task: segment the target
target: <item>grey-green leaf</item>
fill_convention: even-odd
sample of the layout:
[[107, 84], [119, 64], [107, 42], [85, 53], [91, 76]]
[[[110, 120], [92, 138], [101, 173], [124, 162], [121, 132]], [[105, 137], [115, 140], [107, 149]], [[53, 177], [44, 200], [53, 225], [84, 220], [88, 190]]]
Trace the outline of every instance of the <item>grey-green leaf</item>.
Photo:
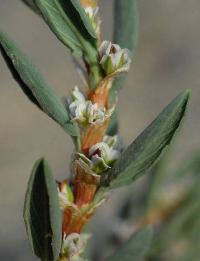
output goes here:
[[136, 46], [138, 38], [138, 32], [139, 20], [138, 11], [137, 0], [115, 0], [114, 7], [114, 42], [118, 44], [123, 48], [127, 48], [134, 53], [135, 51]]
[[163, 151], [166, 147], [171, 141], [180, 124], [181, 121], [185, 113], [190, 93], [188, 90], [186, 90], [176, 97], [159, 115], [137, 138], [134, 142], [130, 144], [126, 150], [121, 154], [121, 156], [112, 169], [111, 169], [106, 173], [102, 176], [102, 186], [108, 186], [108, 189], [114, 188], [129, 184], [142, 175], [156, 162]]
[[30, 9], [32, 9], [35, 13], [40, 14], [40, 12], [36, 5], [35, 0], [22, 0], [22, 2], [26, 4]]
[[[134, 54], [135, 52], [138, 39], [139, 18], [138, 11], [137, 0], [115, 0], [114, 3], [114, 34], [113, 38], [115, 43], [119, 44], [122, 48], [127, 48]], [[114, 81], [112, 88], [110, 92], [110, 102], [114, 102], [116, 97], [117, 93], [124, 83], [126, 76], [122, 76], [120, 77]]]
[[69, 24], [70, 22], [69, 20], [65, 21], [65, 17], [63, 17], [63, 13], [61, 13], [59, 4], [56, 3], [59, 1], [53, 0], [52, 1], [46, 0], [36, 0], [36, 4], [50, 28], [55, 34], [60, 41], [65, 45], [77, 56], [81, 56], [82, 52], [81, 44], [79, 42], [75, 34], [71, 29]]
[[83, 15], [84, 10], [79, 9], [79, 3], [74, 3], [70, 0], [35, 0], [37, 6], [50, 28], [55, 34], [60, 41], [69, 48], [75, 56], [81, 56], [85, 52], [87, 52], [87, 49], [92, 49], [91, 45], [95, 45], [96, 41], [93, 33], [91, 37], [91, 29], [86, 21], [88, 21], [86, 15], [87, 14]]
[[42, 76], [37, 69], [27, 57], [19, 50], [11, 39], [4, 33], [0, 33], [0, 48], [5, 59], [14, 77], [20, 85], [21, 88], [31, 101], [35, 103], [39, 107], [48, 115], [63, 127], [66, 132], [73, 136], [77, 136], [78, 134], [75, 126], [71, 122], [67, 111], [65, 107], [61, 101], [54, 92], [48, 85], [45, 81]]
[[81, 4], [80, 0], [75, 0], [77, 1], [71, 0], [71, 4], [75, 7], [76, 10], [79, 14], [82, 22], [86, 29], [92, 38], [93, 37], [95, 39], [97, 38], [96, 34], [89, 19], [89, 18], [86, 13], [84, 9]]
[[[68, 0], [64, 1], [67, 3], [67, 1], [72, 4], [80, 16], [81, 20], [82, 20], [83, 24], [87, 30], [90, 35], [94, 38], [96, 38], [97, 37], [95, 32], [89, 19], [84, 9], [81, 4], [80, 0], [72, 1], [74, 0]], [[36, 0], [20, 0], [23, 2], [28, 6], [35, 12], [39, 14], [41, 14], [39, 8], [37, 7]], [[53, 1], [49, 1], [50, 4]], [[72, 10], [71, 11], [72, 13]]]
[[75, 57], [79, 57], [84, 58], [90, 69], [89, 72], [89, 82], [90, 88], [94, 89], [102, 78], [102, 73], [101, 68], [99, 62], [97, 46], [97, 41], [95, 33], [92, 30], [91, 25], [85, 12], [81, 6], [79, 0], [75, 1], [69, 0], [35, 0], [36, 4], [50, 28], [61, 42], [70, 49], [72, 53]]
[[112, 115], [110, 120], [108, 128], [106, 133], [108, 134], [106, 135], [112, 136], [117, 135], [119, 131], [118, 117], [116, 109], [115, 110]]
[[143, 261], [145, 256], [149, 250], [153, 235], [153, 230], [151, 226], [149, 226], [138, 232], [134, 235], [126, 242], [112, 255], [106, 260], [108, 261], [112, 260], [117, 261]]
[[31, 177], [30, 177], [26, 194], [24, 209], [24, 219], [26, 227], [28, 237], [33, 251], [35, 255], [43, 260], [53, 261], [56, 260], [59, 254], [61, 246], [62, 232], [62, 223], [61, 212], [59, 208], [58, 196], [56, 183], [52, 174], [52, 172], [46, 160], [40, 158], [36, 163], [32, 171]]

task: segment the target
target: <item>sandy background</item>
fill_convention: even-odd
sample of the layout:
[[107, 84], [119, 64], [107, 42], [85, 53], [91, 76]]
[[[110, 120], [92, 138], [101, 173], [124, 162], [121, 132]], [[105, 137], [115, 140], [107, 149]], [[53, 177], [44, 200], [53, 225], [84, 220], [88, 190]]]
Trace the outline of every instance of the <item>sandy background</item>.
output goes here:
[[[193, 93], [187, 117], [181, 131], [173, 145], [173, 152], [171, 156], [172, 168], [192, 151], [200, 148], [199, 136], [200, 128], [200, 47], [200, 34], [199, 30], [200, 18], [200, 0], [153, 0], [149, 1], [140, 0], [140, 39], [136, 56], [124, 90], [120, 94], [119, 109], [121, 120], [121, 134], [127, 144], [141, 132], [172, 98], [184, 89], [191, 88]], [[33, 163], [41, 156], [45, 156], [49, 161], [57, 178], [64, 178], [68, 172], [68, 166], [72, 144], [69, 137], [51, 120], [43, 114], [27, 100], [16, 83], [11, 77], [2, 58], [0, 58], [0, 173], [1, 177], [0, 188], [0, 260], [30, 261], [35, 259], [30, 252], [25, 232], [22, 216], [23, 203], [26, 186]], [[73, 86], [79, 82], [73, 67], [70, 56], [63, 45], [59, 43], [41, 19], [34, 14], [18, 0], [0, 0], [0, 28], [8, 33], [31, 58], [60, 96], [65, 96]], [[111, 39], [112, 21], [112, 10], [113, 0], [101, 0], [101, 10], [105, 39]], [[109, 207], [114, 214], [116, 200], [114, 196], [109, 205], [104, 208], [103, 214], [98, 214], [97, 221], [108, 216], [106, 211]]]

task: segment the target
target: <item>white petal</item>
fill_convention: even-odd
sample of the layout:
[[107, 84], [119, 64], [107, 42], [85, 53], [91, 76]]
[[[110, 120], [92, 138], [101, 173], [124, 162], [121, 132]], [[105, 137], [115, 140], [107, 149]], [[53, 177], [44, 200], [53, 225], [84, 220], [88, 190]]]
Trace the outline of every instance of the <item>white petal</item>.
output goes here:
[[109, 168], [111, 167], [105, 162], [105, 160], [103, 158], [98, 156], [99, 155], [95, 155], [91, 158], [93, 165], [93, 169], [95, 172], [99, 174], [105, 171]]
[[112, 45], [113, 44], [109, 41], [103, 41], [100, 46], [99, 48], [99, 52], [100, 58], [104, 57], [102, 56], [106, 54], [108, 55], [110, 53], [110, 49]]
[[85, 97], [81, 91], [79, 90], [78, 86], [75, 86], [73, 91], [72, 92], [72, 97], [74, 101], [77, 100], [81, 102], [85, 102]]
[[120, 156], [120, 152], [116, 150], [110, 150], [110, 152], [107, 159], [106, 159], [108, 162], [117, 160], [117, 158], [118, 160]]
[[76, 155], [78, 155], [87, 165], [91, 167], [92, 165], [92, 164], [91, 160], [84, 155], [85, 154], [80, 153], [76, 153]]
[[[111, 48], [114, 47], [117, 53], [118, 52], [121, 50], [122, 50], [120, 46], [117, 44], [113, 44], [112, 43]], [[111, 51], [111, 50], [110, 49], [110, 51]]]
[[64, 247], [65, 251], [69, 254], [70, 257], [74, 257], [72, 256], [77, 255], [79, 254], [83, 251], [84, 245], [84, 243], [82, 239], [81, 240], [81, 235], [77, 233], [71, 233], [71, 234], [67, 236], [64, 240]]
[[100, 151], [100, 155], [102, 152], [104, 153], [110, 150], [109, 149], [109, 148], [107, 144], [103, 142], [99, 142], [101, 143], [98, 143], [92, 146], [89, 151], [89, 156], [91, 156], [95, 154], [96, 154], [97, 151]]
[[110, 55], [112, 61], [113, 67], [117, 67], [119, 64], [123, 54], [123, 50], [121, 50], [115, 53], [111, 54]]
[[103, 142], [107, 143], [109, 147], [113, 148], [115, 146], [119, 139], [118, 135], [111, 136], [107, 135], [105, 135], [103, 139]]
[[92, 7], [89, 6], [84, 9], [87, 15], [91, 18], [93, 17], [93, 14], [94, 12]]

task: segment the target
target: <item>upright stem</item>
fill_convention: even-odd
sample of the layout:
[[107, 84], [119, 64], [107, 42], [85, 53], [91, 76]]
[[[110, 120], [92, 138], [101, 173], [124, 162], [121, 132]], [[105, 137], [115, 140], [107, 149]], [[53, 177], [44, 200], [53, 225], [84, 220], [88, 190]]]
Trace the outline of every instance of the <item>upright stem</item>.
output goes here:
[[91, 89], [95, 89], [98, 84], [102, 78], [99, 66], [98, 64], [91, 64], [90, 67], [90, 72], [89, 77], [90, 87]]
[[85, 52], [83, 58], [87, 65], [86, 67], [87, 67], [89, 79], [89, 87], [94, 90], [97, 86], [100, 81], [101, 81], [103, 77], [101, 69], [99, 62], [98, 55], [98, 50], [95, 48], [88, 45], [87, 47], [86, 45]]

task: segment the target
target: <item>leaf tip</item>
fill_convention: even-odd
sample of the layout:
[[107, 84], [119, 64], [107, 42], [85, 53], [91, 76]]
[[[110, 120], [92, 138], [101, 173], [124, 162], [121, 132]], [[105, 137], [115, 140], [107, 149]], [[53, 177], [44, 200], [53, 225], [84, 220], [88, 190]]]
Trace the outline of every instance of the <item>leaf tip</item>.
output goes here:
[[185, 92], [185, 94], [188, 98], [189, 99], [190, 98], [192, 94], [192, 90], [191, 89], [187, 89], [183, 92]]

